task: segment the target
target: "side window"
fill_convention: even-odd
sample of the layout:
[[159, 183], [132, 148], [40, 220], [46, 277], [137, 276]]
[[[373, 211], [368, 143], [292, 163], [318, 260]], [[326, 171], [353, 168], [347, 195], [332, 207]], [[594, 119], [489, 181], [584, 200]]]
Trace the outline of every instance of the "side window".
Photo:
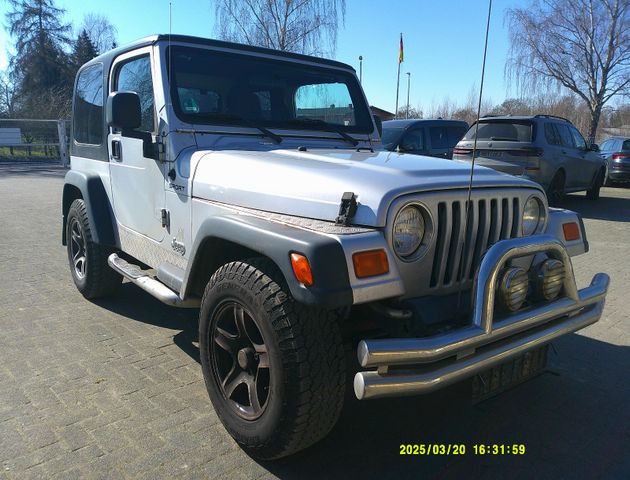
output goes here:
[[[154, 104], [153, 87], [151, 74], [150, 57], [147, 55], [130, 60], [118, 67], [114, 87], [116, 91], [130, 91], [135, 92], [139, 95], [142, 113], [141, 122], [141, 126], [137, 129], [146, 132], [151, 132], [155, 130], [154, 117]], [[192, 104], [190, 108], [196, 108]]]
[[570, 148], [576, 148], [570, 131], [567, 125], [561, 124], [556, 124], [555, 127], [557, 132], [559, 136], [561, 145]]
[[442, 127], [429, 127], [431, 142], [431, 148], [436, 149], [449, 148], [447, 133], [446, 128]]
[[630, 150], [630, 138], [629, 140], [621, 141], [622, 144], [620, 150]]
[[403, 151], [422, 151], [425, 149], [424, 144], [424, 135], [422, 129], [415, 129], [405, 133], [400, 145]]
[[546, 122], [544, 125], [545, 139], [549, 145], [561, 145], [561, 140], [555, 127], [553, 123]]
[[453, 148], [463, 137], [467, 131], [466, 127], [453, 126], [451, 127], [447, 127], [448, 141], [448, 147]]
[[103, 115], [103, 106], [104, 102], [103, 87], [103, 68], [101, 64], [97, 64], [89, 67], [81, 71], [77, 81], [74, 104], [73, 119], [73, 135], [76, 142], [85, 144], [100, 145], [103, 143], [104, 124]]
[[574, 143], [576, 148], [583, 150], [586, 150], [587, 147], [584, 139], [578, 130], [574, 127], [570, 127], [570, 130], [573, 137]]

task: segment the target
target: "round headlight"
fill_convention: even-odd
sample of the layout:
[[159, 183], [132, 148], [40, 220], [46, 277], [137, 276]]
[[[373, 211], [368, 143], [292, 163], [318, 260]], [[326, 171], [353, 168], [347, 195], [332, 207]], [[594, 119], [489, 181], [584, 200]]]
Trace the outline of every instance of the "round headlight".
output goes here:
[[396, 217], [393, 227], [393, 245], [395, 253], [402, 257], [407, 257], [414, 253], [421, 244], [425, 234], [425, 221], [421, 211], [416, 206], [407, 206], [400, 211]]
[[522, 228], [523, 236], [528, 236], [539, 232], [542, 228], [545, 222], [546, 216], [545, 207], [539, 198], [531, 196], [527, 201], [523, 212], [522, 223]]

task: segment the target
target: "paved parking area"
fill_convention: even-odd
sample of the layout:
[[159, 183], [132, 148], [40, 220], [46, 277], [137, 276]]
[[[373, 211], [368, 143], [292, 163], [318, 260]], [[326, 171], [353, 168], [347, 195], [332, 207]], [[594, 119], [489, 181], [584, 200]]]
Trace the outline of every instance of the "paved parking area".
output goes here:
[[[0, 456], [0, 479], [44, 478], [329, 478], [333, 477], [436, 478], [573, 478], [629, 478], [630, 474], [630, 318], [627, 305], [630, 281], [630, 189], [604, 189], [600, 200], [592, 204], [581, 195], [570, 196], [565, 205], [584, 214], [592, 252], [574, 260], [579, 286], [584, 286], [598, 270], [611, 275], [611, 287], [602, 321], [555, 344], [556, 355], [551, 355], [551, 371], [494, 399], [471, 407], [465, 386], [458, 386], [430, 397], [359, 402], [349, 395], [340, 423], [326, 440], [297, 456], [275, 463], [257, 463], [242, 452], [222, 428], [207, 397], [197, 359], [195, 312], [176, 310], [164, 306], [134, 286], [125, 284], [117, 298], [93, 303], [82, 298], [70, 280], [64, 248], [60, 244], [60, 199], [64, 171], [53, 168], [18, 168], [0, 165]], [[399, 457], [400, 443], [466, 443], [469, 453], [461, 457]], [[528, 453], [523, 456], [474, 456], [472, 444], [525, 444]]]

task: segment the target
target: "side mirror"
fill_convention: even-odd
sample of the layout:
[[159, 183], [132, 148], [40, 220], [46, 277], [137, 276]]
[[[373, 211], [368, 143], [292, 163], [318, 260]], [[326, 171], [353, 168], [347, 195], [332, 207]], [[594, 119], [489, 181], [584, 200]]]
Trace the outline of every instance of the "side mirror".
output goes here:
[[379, 133], [379, 136], [382, 136], [382, 130], [383, 132], [382, 124], [382, 120], [379, 115], [373, 114], [373, 116], [374, 122]]
[[596, 144], [594, 143], [590, 145], [590, 150], [595, 152], [599, 152], [600, 151], [600, 147]]
[[106, 110], [106, 119], [108, 126], [122, 130], [122, 131], [133, 130], [141, 126], [141, 109], [140, 100], [138, 94], [134, 92], [121, 91], [112, 93], [108, 96]]

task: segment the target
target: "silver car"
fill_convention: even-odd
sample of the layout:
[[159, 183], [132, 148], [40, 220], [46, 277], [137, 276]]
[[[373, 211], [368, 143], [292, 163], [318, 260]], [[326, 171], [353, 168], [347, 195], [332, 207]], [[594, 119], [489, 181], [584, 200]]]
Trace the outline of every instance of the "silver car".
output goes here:
[[630, 137], [612, 137], [603, 142], [601, 148], [601, 155], [607, 165], [606, 186], [613, 186], [619, 183], [626, 183], [630, 182]]
[[[565, 193], [586, 191], [589, 199], [597, 199], [606, 176], [606, 165], [600, 154], [597, 144], [588, 145], [576, 127], [567, 119], [549, 115], [536, 115], [534, 116], [488, 116], [479, 120], [477, 144], [476, 164], [485, 166], [513, 175], [526, 177], [540, 184], [545, 188], [550, 204], [559, 204]], [[456, 146], [453, 153], [453, 159], [471, 161], [477, 125], [473, 124], [463, 138]]]

